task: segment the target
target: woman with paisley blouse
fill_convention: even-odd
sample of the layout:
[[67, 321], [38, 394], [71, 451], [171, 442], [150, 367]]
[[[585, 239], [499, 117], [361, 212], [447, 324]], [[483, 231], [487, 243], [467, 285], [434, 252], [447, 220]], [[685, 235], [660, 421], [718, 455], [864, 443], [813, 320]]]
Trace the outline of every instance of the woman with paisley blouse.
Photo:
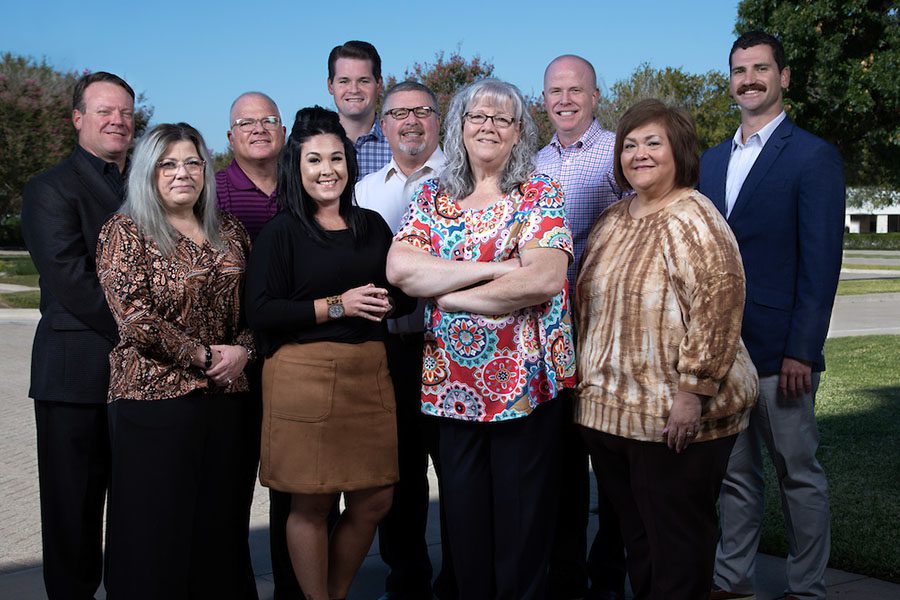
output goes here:
[[120, 340], [110, 355], [109, 419], [112, 438], [112, 469], [110, 495], [107, 589], [110, 599], [175, 598], [253, 598], [257, 592], [249, 588], [246, 525], [244, 446], [242, 418], [248, 385], [243, 369], [254, 353], [252, 335], [242, 322], [240, 304], [249, 239], [241, 224], [230, 215], [217, 213], [212, 164], [201, 135], [191, 126], [183, 123], [158, 125], [141, 139], [132, 158], [125, 204], [101, 229], [98, 250], [98, 276], [119, 330]]
[[446, 167], [439, 179], [423, 183], [409, 209], [406, 222], [395, 236], [388, 258], [388, 279], [409, 295], [428, 298], [423, 371], [422, 412], [439, 418], [439, 445], [441, 487], [460, 598], [544, 598], [555, 502], [553, 473], [562, 418], [558, 393], [574, 385], [574, 358], [570, 321], [567, 313], [566, 268], [572, 257], [572, 240], [565, 223], [562, 193], [559, 184], [548, 176], [532, 174], [536, 139], [535, 128], [520, 92], [513, 85], [488, 78], [461, 89], [452, 100], [445, 124]]

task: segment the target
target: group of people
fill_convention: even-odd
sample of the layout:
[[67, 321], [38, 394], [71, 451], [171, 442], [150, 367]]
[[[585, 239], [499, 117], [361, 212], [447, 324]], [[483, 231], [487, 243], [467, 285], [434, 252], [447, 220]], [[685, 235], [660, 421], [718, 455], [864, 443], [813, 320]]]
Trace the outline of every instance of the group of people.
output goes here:
[[[385, 599], [624, 599], [626, 572], [635, 598], [715, 600], [750, 597], [763, 508], [762, 443], [766, 443], [778, 472], [790, 542], [786, 598], [822, 598], [830, 542], [827, 484], [818, 462], [814, 399], [840, 264], [844, 193], [841, 158], [831, 145], [795, 126], [784, 113], [782, 95], [791, 77], [779, 39], [756, 31], [740, 36], [729, 53], [730, 89], [743, 117], [733, 138], [701, 155], [689, 112], [650, 98], [629, 108], [611, 133], [592, 116], [599, 94], [594, 67], [578, 55], [559, 56], [545, 70], [543, 98], [556, 134], [543, 149], [522, 93], [510, 83], [488, 78], [460, 88], [442, 115], [432, 89], [410, 80], [381, 93], [381, 60], [372, 44], [354, 40], [333, 48], [328, 60], [328, 87], [338, 109], [302, 108], [288, 131], [273, 100], [261, 92], [242, 93], [231, 106], [228, 135], [235, 160], [217, 174], [200, 132], [185, 123], [156, 125], [132, 147], [134, 92], [122, 78], [102, 71], [79, 79], [72, 103], [78, 144], [71, 157], [29, 183], [23, 196], [23, 233], [41, 277], [41, 318], [35, 338], [31, 388], [37, 423], [45, 584], [49, 598], [92, 598], [104, 575], [108, 598], [257, 598], [248, 542], [249, 516], [256, 476], [270, 491], [270, 542], [276, 598], [344, 599], [376, 533], [386, 566]], [[429, 457], [438, 473], [443, 569], [434, 577], [426, 542]], [[598, 486], [598, 534], [586, 553], [591, 462]], [[102, 517], [108, 489], [108, 524], [104, 565]]]

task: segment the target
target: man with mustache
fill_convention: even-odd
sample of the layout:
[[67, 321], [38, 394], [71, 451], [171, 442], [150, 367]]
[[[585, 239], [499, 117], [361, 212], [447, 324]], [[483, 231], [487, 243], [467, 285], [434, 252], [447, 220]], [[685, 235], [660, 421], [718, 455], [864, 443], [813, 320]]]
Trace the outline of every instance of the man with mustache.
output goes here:
[[353, 141], [357, 154], [358, 180], [383, 167], [391, 158], [391, 151], [376, 115], [376, 105], [383, 86], [380, 56], [373, 45], [365, 41], [351, 40], [332, 49], [328, 59], [328, 92], [333, 96], [340, 120], [349, 139]]
[[[436, 449], [436, 428], [420, 411], [424, 321], [424, 302], [420, 301], [416, 311], [407, 316], [388, 320], [389, 333], [386, 343], [389, 366], [394, 385], [397, 408], [400, 480], [395, 489], [391, 511], [379, 527], [379, 545], [382, 558], [391, 569], [386, 581], [386, 600], [432, 598], [432, 570], [425, 539], [428, 503], [427, 459]], [[428, 87], [411, 80], [394, 85], [386, 94], [380, 124], [394, 156], [384, 167], [359, 181], [355, 189], [358, 205], [378, 211], [393, 231], [398, 231], [416, 190], [423, 181], [438, 176], [446, 160], [438, 145], [440, 124], [437, 98]], [[448, 598], [454, 595], [441, 587], [451, 585], [449, 547], [445, 545], [441, 573], [435, 583], [437, 597]]]
[[[570, 289], [569, 299], [573, 299], [578, 266], [591, 228], [603, 210], [620, 199], [621, 193], [614, 181], [613, 170], [615, 134], [601, 127], [592, 114], [600, 96], [592, 64], [580, 56], [564, 55], [553, 60], [545, 70], [543, 96], [545, 109], [556, 130], [552, 139], [536, 156], [536, 170], [558, 178], [564, 192], [566, 215], [573, 239], [575, 258], [567, 273]], [[556, 520], [557, 532], [550, 565], [550, 586], [553, 600], [564, 600], [586, 597], [592, 600], [624, 598], [625, 563], [624, 547], [616, 516], [602, 489], [598, 487], [598, 510], [599, 528], [587, 564], [585, 560], [586, 532], [588, 521], [589, 488], [588, 455], [571, 415], [573, 401], [570, 396], [564, 399], [570, 415], [562, 435], [561, 469], [563, 486]], [[591, 581], [588, 593], [588, 575]]]
[[830, 553], [830, 515], [827, 480], [816, 456], [818, 438], [814, 410], [815, 395], [824, 362], [823, 350], [841, 266], [845, 192], [842, 159], [834, 146], [796, 126], [784, 112], [783, 91], [789, 85], [790, 75], [781, 41], [763, 32], [748, 32], [737, 38], [730, 52], [730, 91], [741, 110], [741, 124], [732, 138], [707, 151], [702, 157], [699, 189], [713, 201], [733, 229], [742, 256], [747, 285], [742, 337], [759, 374], [759, 399], [750, 416], [749, 428], [740, 434], [733, 449], [720, 495], [721, 537], [718, 545], [711, 599], [753, 598], [755, 560], [763, 517], [764, 488], [762, 446], [765, 442], [776, 469], [788, 533], [787, 599], [826, 598], [824, 575]]
[[134, 131], [134, 91], [123, 79], [111, 73], [101, 71], [82, 76], [74, 87], [72, 121], [77, 133], [77, 143], [71, 155], [51, 169], [32, 178], [23, 190], [22, 233], [40, 277], [40, 319], [33, 344], [30, 395], [35, 401], [44, 580], [48, 599], [93, 599], [103, 576], [103, 514], [111, 467], [110, 434], [107, 423], [107, 394], [109, 383], [109, 354], [118, 340], [118, 330], [99, 284], [96, 268], [96, 249], [100, 228], [124, 201], [126, 161]]
[[[238, 217], [253, 241], [264, 226], [278, 211], [276, 187], [278, 160], [285, 141], [286, 130], [282, 122], [278, 107], [269, 96], [261, 92], [251, 91], [239, 95], [231, 105], [227, 135], [234, 157], [230, 165], [216, 173], [217, 207]], [[302, 597], [290, 562], [284, 530], [290, 508], [290, 495], [270, 490], [270, 547], [276, 598], [283, 600]], [[248, 364], [247, 371], [250, 384], [250, 401], [246, 407], [244, 438], [239, 442], [244, 445], [248, 480], [246, 502], [248, 535], [250, 514], [259, 460], [261, 421], [261, 360]], [[256, 598], [256, 589], [248, 545], [246, 553], [248, 574], [247, 598]]]

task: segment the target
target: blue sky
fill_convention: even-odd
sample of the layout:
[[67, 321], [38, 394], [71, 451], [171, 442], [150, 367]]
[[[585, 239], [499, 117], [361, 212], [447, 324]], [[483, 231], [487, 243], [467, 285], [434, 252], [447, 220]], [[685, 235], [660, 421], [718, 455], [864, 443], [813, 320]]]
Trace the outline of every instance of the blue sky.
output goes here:
[[0, 51], [43, 59], [59, 70], [106, 70], [121, 75], [155, 107], [153, 122], [187, 121], [200, 129], [210, 147], [220, 152], [227, 147], [228, 111], [232, 100], [243, 90], [263, 90], [275, 99], [289, 128], [296, 109], [313, 104], [334, 107], [326, 90], [327, 56], [332, 47], [352, 38], [373, 42], [383, 58], [383, 74], [401, 76], [414, 62], [433, 62], [436, 52], [458, 50], [466, 58], [478, 55], [494, 63], [496, 76], [518, 85], [525, 94], [540, 94], [543, 70], [551, 59], [563, 53], [578, 53], [593, 62], [602, 80], [601, 89], [629, 76], [641, 62], [657, 67], [674, 66], [696, 73], [726, 69], [737, 6], [737, 0], [578, 2], [485, 1], [415, 2], [273, 2], [189, 1], [124, 2], [16, 0], [5, 5], [0, 23]]

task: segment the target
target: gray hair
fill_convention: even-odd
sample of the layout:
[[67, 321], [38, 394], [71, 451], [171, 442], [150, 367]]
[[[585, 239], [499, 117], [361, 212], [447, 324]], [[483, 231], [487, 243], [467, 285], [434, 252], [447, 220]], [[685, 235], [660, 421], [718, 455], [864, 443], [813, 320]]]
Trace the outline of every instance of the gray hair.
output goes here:
[[239, 95], [232, 103], [229, 112], [229, 126], [231, 126], [233, 120], [233, 115], [236, 105], [243, 99], [249, 97], [257, 97], [262, 99], [269, 103], [275, 110], [277, 114], [275, 116], [280, 117], [280, 111], [277, 105], [273, 99], [265, 93], [257, 91], [248, 91]]
[[199, 221], [204, 235], [211, 245], [224, 251], [224, 243], [220, 235], [213, 163], [201, 134], [193, 127], [185, 123], [157, 125], [138, 141], [132, 158], [128, 177], [126, 198], [119, 212], [130, 217], [145, 236], [153, 240], [163, 255], [168, 256], [175, 248], [179, 234], [168, 221], [157, 186], [157, 163], [171, 145], [179, 141], [191, 141], [195, 146], [199, 156], [205, 163], [203, 188], [193, 211]]
[[519, 122], [520, 139], [514, 146], [500, 179], [500, 189], [505, 194], [512, 192], [518, 185], [527, 180], [534, 170], [533, 158], [537, 150], [537, 131], [524, 99], [518, 88], [512, 84], [491, 78], [486, 78], [467, 85], [455, 94], [448, 109], [444, 125], [444, 151], [447, 161], [440, 179], [441, 188], [449, 195], [455, 198], [465, 198], [474, 191], [474, 181], [463, 139], [464, 113], [479, 100], [485, 100], [497, 105], [511, 104], [513, 115]]
[[396, 93], [403, 92], [420, 92], [429, 96], [432, 108], [439, 114], [439, 104], [436, 95], [430, 88], [425, 85], [413, 80], [408, 80], [396, 84], [387, 90], [384, 97], [382, 109], [382, 116], [387, 114], [388, 101], [390, 97]]

